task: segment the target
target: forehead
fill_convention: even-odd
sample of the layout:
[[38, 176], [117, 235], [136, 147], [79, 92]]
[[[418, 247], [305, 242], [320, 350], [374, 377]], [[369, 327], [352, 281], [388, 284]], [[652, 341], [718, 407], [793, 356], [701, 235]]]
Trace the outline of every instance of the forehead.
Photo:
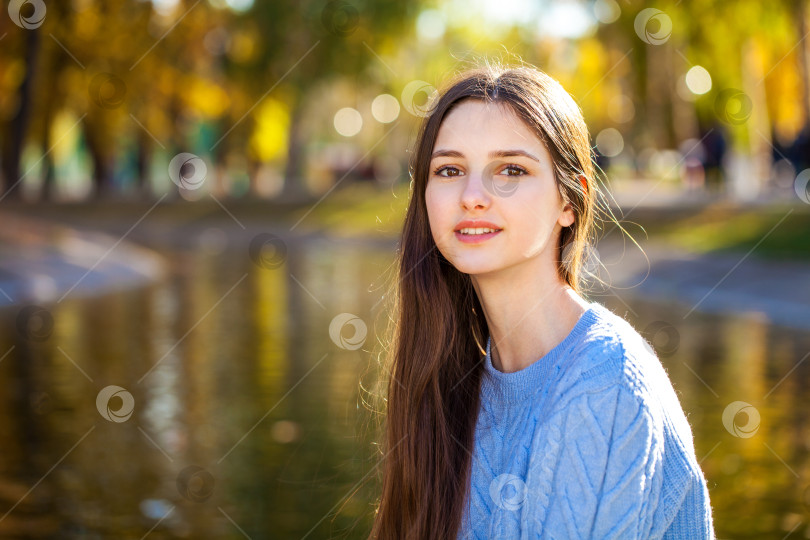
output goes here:
[[501, 103], [494, 103], [473, 99], [468, 99], [458, 104], [445, 116], [438, 133], [434, 149], [447, 149], [460, 150], [467, 149], [471, 151], [481, 150], [485, 151], [512, 148], [532, 149], [539, 152], [545, 147], [535, 132], [531, 130], [509, 106]]

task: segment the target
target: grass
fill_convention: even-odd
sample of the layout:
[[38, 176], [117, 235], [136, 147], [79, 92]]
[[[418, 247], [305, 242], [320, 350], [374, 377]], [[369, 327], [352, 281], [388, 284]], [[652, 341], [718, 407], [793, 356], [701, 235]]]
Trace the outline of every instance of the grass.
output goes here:
[[752, 255], [775, 260], [810, 260], [810, 207], [800, 207], [783, 205], [754, 208], [742, 208], [725, 205], [716, 205], [705, 208], [697, 214], [670, 223], [662, 227], [651, 226], [647, 227], [651, 239], [665, 241], [679, 247], [700, 253], [711, 252], [747, 252], [754, 248]]
[[[315, 206], [302, 222], [302, 227], [306, 229], [324, 229], [337, 236], [367, 236], [385, 238], [392, 238], [398, 236], [401, 230], [409, 197], [409, 184], [399, 184], [389, 189], [381, 189], [369, 184], [354, 184], [331, 194], [319, 204]], [[304, 216], [309, 209], [296, 211], [293, 222]]]

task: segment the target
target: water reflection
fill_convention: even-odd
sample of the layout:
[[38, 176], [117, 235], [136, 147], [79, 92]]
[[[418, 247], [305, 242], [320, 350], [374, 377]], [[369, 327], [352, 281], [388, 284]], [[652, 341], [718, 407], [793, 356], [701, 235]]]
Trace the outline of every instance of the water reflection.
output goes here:
[[[380, 320], [381, 277], [393, 258], [393, 249], [315, 239], [288, 247], [281, 266], [263, 265], [248, 255], [248, 245], [207, 244], [193, 250], [165, 252], [174, 264], [170, 280], [143, 289], [43, 306], [54, 320], [48, 337], [18, 331], [19, 308], [2, 312], [0, 419], [3, 449], [0, 455], [0, 533], [9, 537], [118, 538], [322, 538], [366, 538], [376, 492], [372, 439], [364, 429], [368, 417], [357, 388], [367, 369]], [[807, 498], [810, 434], [807, 426], [809, 362], [802, 362], [810, 349], [810, 338], [804, 333], [775, 327], [755, 316], [711, 317], [672, 305], [608, 296], [597, 298], [646, 333], [673, 380], [696, 436], [696, 450], [708, 480], [720, 538], [804, 537], [810, 515]], [[339, 348], [329, 337], [330, 322], [341, 313], [357, 314], [369, 331], [361, 349]], [[131, 394], [135, 409], [127, 420], [105, 419], [96, 402], [99, 392], [113, 384]], [[723, 425], [723, 412], [735, 400], [749, 404], [761, 415], [754, 430], [751, 409], [732, 415], [732, 421], [752, 436], [736, 436]], [[108, 400], [109, 411], [121, 412], [127, 397], [119, 392]]]

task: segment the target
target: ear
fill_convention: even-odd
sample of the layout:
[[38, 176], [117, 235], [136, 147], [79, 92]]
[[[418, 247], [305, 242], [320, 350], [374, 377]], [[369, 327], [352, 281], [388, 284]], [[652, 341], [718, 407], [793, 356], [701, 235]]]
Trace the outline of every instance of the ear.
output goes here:
[[[561, 215], [558, 220], [558, 223], [563, 227], [567, 227], [573, 224], [576, 220], [576, 216], [573, 208], [570, 202], [566, 202]], [[582, 186], [584, 192], [587, 193], [588, 189], [587, 179], [585, 175], [579, 174], [577, 178]]]
[[567, 201], [558, 219], [558, 223], [563, 227], [567, 227], [571, 225], [575, 222], [576, 217], [571, 203]]

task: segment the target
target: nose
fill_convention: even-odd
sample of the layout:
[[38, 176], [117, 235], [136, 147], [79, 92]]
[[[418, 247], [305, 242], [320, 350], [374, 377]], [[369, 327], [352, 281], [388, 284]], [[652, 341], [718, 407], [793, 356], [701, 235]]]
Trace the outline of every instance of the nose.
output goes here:
[[460, 203], [462, 208], [467, 211], [475, 209], [484, 209], [489, 207], [491, 203], [491, 197], [489, 193], [485, 188], [483, 183], [482, 174], [469, 174], [465, 183], [463, 191], [461, 195]]

